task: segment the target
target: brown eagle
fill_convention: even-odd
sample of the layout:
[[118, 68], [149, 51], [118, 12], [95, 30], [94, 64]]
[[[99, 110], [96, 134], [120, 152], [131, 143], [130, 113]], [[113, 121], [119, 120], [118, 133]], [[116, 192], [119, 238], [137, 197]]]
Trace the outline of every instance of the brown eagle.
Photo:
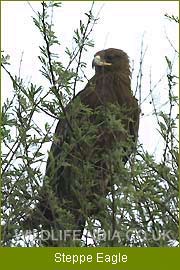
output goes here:
[[120, 158], [125, 165], [134, 148], [137, 139], [139, 123], [139, 109], [137, 101], [131, 92], [129, 61], [127, 54], [123, 51], [118, 49], [110, 48], [105, 50], [100, 51], [95, 54], [92, 64], [95, 69], [95, 74], [89, 81], [84, 89], [75, 96], [65, 109], [66, 113], [58, 123], [55, 132], [54, 140], [51, 147], [47, 163], [46, 174], [43, 187], [39, 195], [39, 202], [28, 220], [32, 227], [39, 223], [43, 228], [64, 230], [71, 229], [80, 229], [82, 234], [87, 219], [101, 211], [101, 198], [105, 198], [110, 190], [112, 184], [109, 176], [110, 162], [112, 163], [112, 157], [109, 158], [113, 149], [118, 148], [121, 153]]

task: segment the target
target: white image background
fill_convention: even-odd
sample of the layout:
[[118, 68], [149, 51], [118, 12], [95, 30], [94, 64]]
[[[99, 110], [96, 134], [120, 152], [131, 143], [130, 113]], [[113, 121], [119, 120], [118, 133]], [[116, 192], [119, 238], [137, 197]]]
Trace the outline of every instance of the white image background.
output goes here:
[[[174, 58], [175, 53], [168, 40], [169, 39], [175, 48], [178, 49], [178, 25], [164, 17], [165, 14], [178, 16], [178, 1], [97, 1], [94, 5], [95, 14], [99, 14], [99, 20], [91, 36], [95, 43], [94, 48], [89, 49], [88, 56], [85, 60], [87, 64], [86, 76], [90, 79], [95, 74], [91, 67], [92, 60], [95, 53], [100, 50], [112, 47], [124, 50], [129, 56], [131, 63], [134, 63], [135, 72], [138, 71], [142, 39], [144, 35], [144, 48], [147, 48], [143, 66], [142, 93], [142, 101], [149, 93], [149, 75], [151, 70], [152, 86], [156, 84], [162, 76], [166, 76], [167, 66], [165, 56], [177, 63], [177, 59]], [[21, 70], [21, 77], [38, 85], [42, 85], [46, 87], [46, 83], [39, 70], [41, 66], [37, 56], [40, 55], [39, 47], [42, 43], [42, 37], [33, 23], [32, 16], [34, 16], [32, 8], [36, 11], [41, 9], [41, 2], [9, 1], [2, 1], [2, 48], [5, 54], [10, 55], [10, 65], [8, 69], [13, 75], [18, 74], [21, 59], [22, 57]], [[62, 63], [65, 54], [64, 49], [72, 46], [72, 41], [73, 31], [78, 28], [80, 19], [83, 20], [85, 12], [89, 11], [92, 4], [90, 1], [64, 1], [54, 14], [54, 28], [61, 45], [59, 53]], [[157, 160], [161, 161], [163, 147], [161, 144], [161, 138], [157, 131], [157, 127], [156, 118], [152, 116], [153, 111], [153, 107], [147, 99], [141, 106], [142, 113], [139, 132], [139, 140], [143, 145], [144, 149], [152, 153], [156, 152], [156, 156]], [[157, 106], [161, 106], [168, 100], [168, 90], [166, 78], [157, 87], [154, 94], [154, 98]], [[3, 70], [2, 75], [2, 102], [12, 95], [12, 84], [7, 74]], [[136, 85], [136, 81], [132, 80], [132, 91]], [[86, 82], [79, 87], [78, 91], [82, 90]], [[178, 68], [176, 63], [174, 69], [177, 75]], [[46, 151], [51, 147], [48, 144]], [[43, 121], [41, 118], [41, 125]]]

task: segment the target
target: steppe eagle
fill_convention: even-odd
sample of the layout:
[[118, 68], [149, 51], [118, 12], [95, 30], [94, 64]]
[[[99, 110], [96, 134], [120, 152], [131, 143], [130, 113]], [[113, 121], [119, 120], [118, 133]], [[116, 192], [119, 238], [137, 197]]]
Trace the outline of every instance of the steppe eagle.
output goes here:
[[137, 140], [139, 124], [139, 108], [137, 100], [133, 95], [131, 88], [129, 61], [127, 54], [123, 51], [119, 49], [110, 48], [97, 52], [95, 55], [92, 64], [95, 69], [95, 74], [89, 81], [83, 90], [78, 93], [65, 108], [66, 114], [59, 121], [56, 128], [54, 139], [49, 154], [46, 170], [46, 175], [43, 188], [39, 196], [39, 201], [29, 221], [32, 227], [39, 222], [43, 228], [74, 229], [78, 229], [83, 232], [86, 220], [92, 215], [96, 215], [101, 209], [101, 197], [105, 198], [110, 190], [111, 185], [108, 172], [109, 168], [107, 155], [118, 144], [122, 144], [121, 155], [122, 163], [125, 164], [134, 150], [134, 147]]

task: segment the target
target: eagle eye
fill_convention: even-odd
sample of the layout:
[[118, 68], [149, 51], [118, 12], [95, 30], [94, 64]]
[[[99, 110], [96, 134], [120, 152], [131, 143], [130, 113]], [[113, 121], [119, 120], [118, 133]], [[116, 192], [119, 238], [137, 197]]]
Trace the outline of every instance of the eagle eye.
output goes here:
[[112, 61], [113, 59], [114, 58], [110, 55], [109, 55], [105, 58], [109, 61]]

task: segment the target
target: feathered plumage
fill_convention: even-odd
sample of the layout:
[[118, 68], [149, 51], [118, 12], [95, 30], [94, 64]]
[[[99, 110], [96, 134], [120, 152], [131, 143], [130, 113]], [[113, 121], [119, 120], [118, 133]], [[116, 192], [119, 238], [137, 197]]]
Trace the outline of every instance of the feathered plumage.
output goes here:
[[[93, 62], [95, 69], [95, 74], [82, 91], [78, 93], [74, 99], [69, 103], [66, 109], [66, 116], [59, 120], [55, 132], [54, 140], [52, 144], [47, 163], [46, 174], [43, 187], [39, 197], [39, 202], [36, 207], [31, 218], [29, 218], [32, 228], [34, 224], [40, 223], [43, 228], [74, 229], [79, 229], [83, 231], [87, 218], [101, 210], [99, 203], [101, 197], [105, 198], [110, 189], [109, 188], [111, 184], [108, 175], [108, 165], [105, 157], [109, 150], [113, 149], [116, 143], [122, 143], [122, 160], [125, 164], [132, 151], [138, 135], [139, 119], [139, 110], [137, 101], [132, 93], [130, 83], [130, 77], [129, 62], [127, 54], [121, 50], [111, 48], [96, 53]], [[109, 118], [115, 119], [110, 124]]]

